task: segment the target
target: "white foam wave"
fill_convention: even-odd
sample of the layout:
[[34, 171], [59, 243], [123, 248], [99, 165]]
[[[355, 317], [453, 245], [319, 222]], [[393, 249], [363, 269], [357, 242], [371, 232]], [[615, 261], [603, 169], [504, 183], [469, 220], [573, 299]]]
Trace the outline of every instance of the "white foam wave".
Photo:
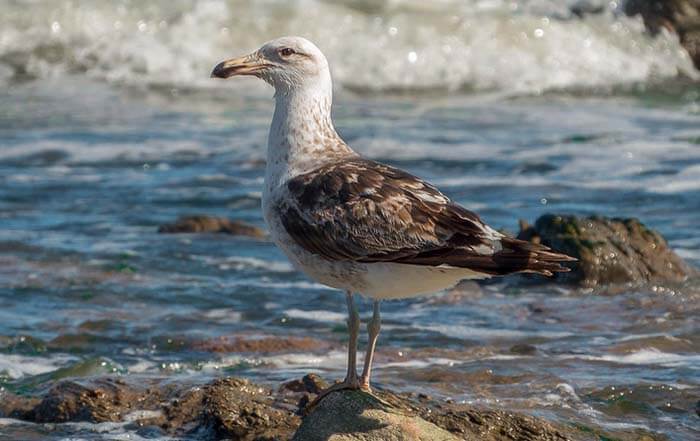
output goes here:
[[700, 355], [692, 354], [680, 354], [663, 352], [653, 348], [647, 348], [624, 355], [606, 354], [598, 356], [592, 355], [579, 355], [572, 357], [567, 356], [564, 358], [575, 358], [596, 361], [601, 361], [624, 364], [643, 365], [682, 366], [700, 366]]
[[110, 82], [193, 87], [217, 87], [207, 77], [212, 66], [221, 59], [257, 48], [262, 42], [283, 34], [301, 34], [317, 42], [330, 59], [339, 85], [370, 90], [426, 88], [456, 89], [466, 87], [480, 90], [495, 89], [529, 93], [555, 88], [605, 86], [694, 73], [691, 62], [675, 36], [664, 32], [654, 39], [645, 33], [641, 19], [624, 17], [615, 9], [577, 19], [568, 10], [576, 1], [456, 1], [425, 2], [416, 0], [398, 0], [381, 4], [372, 2], [303, 0], [276, 3], [235, 0], [189, 0], [122, 3], [105, 0], [78, 2], [67, 0], [11, 2], [0, 17], [0, 82], [19, 76], [52, 77], [81, 72]]
[[220, 323], [232, 324], [241, 322], [243, 315], [240, 311], [236, 311], [230, 308], [216, 308], [205, 311], [201, 315], [208, 320], [213, 321]]
[[494, 329], [451, 324], [452, 325], [442, 325], [414, 326], [418, 329], [436, 332], [452, 338], [468, 339], [472, 338], [491, 339], [514, 339], [535, 336], [546, 338], [564, 338], [574, 335], [569, 332], [544, 331], [530, 330]]
[[143, 419], [157, 418], [162, 416], [164, 412], [157, 410], [159, 411], [149, 410], [134, 410], [124, 416], [123, 420], [126, 422], [132, 422], [137, 421]]
[[321, 310], [302, 310], [293, 308], [284, 311], [284, 313], [287, 317], [292, 318], [310, 320], [325, 322], [344, 322], [348, 318], [346, 314], [339, 313]]
[[18, 420], [17, 419], [0, 417], [0, 427], [4, 426], [17, 425], [30, 425], [35, 424], [26, 421]]
[[0, 353], [0, 373], [3, 373], [13, 379], [18, 379], [27, 376], [37, 375], [53, 371], [77, 359], [76, 357], [58, 354], [50, 357], [32, 356], [27, 356], [16, 354], [6, 354]]
[[247, 269], [264, 270], [269, 272], [282, 273], [289, 273], [294, 272], [294, 269], [290, 263], [281, 261], [270, 261], [257, 258], [241, 256], [231, 256], [224, 259], [219, 259], [208, 256], [197, 256], [197, 258], [209, 264], [216, 265], [219, 269], [226, 270], [236, 270], [238, 271]]
[[318, 368], [338, 370], [345, 366], [346, 358], [346, 353], [343, 351], [337, 351], [333, 350], [322, 354], [304, 353], [299, 353], [277, 354], [269, 356], [251, 357], [244, 357], [236, 355], [226, 356], [216, 360], [207, 361], [201, 365], [201, 369], [205, 371], [214, 371], [231, 366], [237, 366], [243, 364], [258, 366], [262, 365], [285, 371], [300, 371], [311, 368]]
[[384, 363], [380, 366], [383, 368], [394, 367], [411, 368], [415, 368], [419, 369], [434, 366], [454, 366], [455, 364], [464, 363], [464, 360], [456, 360], [447, 358], [431, 357], [433, 358], [421, 359], [414, 359], [403, 361]]

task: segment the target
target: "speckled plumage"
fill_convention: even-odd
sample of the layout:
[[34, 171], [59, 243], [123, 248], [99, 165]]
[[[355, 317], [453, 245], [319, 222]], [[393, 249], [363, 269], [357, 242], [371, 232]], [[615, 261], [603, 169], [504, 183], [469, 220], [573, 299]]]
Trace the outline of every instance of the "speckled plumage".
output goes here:
[[[336, 132], [331, 119], [332, 84], [326, 58], [314, 46], [301, 49], [315, 64], [303, 75], [293, 69], [281, 75], [262, 76], [276, 88], [276, 105], [268, 141], [267, 165], [263, 198], [264, 215], [273, 239], [300, 270], [321, 283], [376, 298], [398, 298], [430, 293], [446, 288], [465, 278], [482, 278], [516, 272], [538, 272], [544, 274], [568, 270], [558, 263], [570, 259], [539, 246], [507, 238], [482, 222], [477, 215], [454, 203], [429, 183], [398, 169], [362, 158], [349, 147]], [[299, 43], [290, 40], [287, 45]]]
[[[349, 336], [347, 373], [344, 381], [324, 391], [316, 400], [338, 388], [369, 389], [372, 360], [381, 322], [379, 300], [434, 293], [467, 278], [481, 278], [517, 272], [534, 272], [548, 275], [568, 269], [559, 263], [573, 259], [540, 246], [506, 237], [483, 223], [477, 215], [454, 203], [432, 185], [404, 171], [360, 157], [338, 135], [331, 120], [332, 84], [327, 61], [319, 49], [305, 38], [284, 37], [267, 43], [253, 54], [221, 62], [212, 72], [212, 76], [226, 78], [236, 75], [256, 75], [274, 86], [276, 103], [269, 135], [263, 199], [263, 214], [274, 242], [283, 250], [295, 267], [317, 282], [346, 291]], [[363, 371], [359, 379], [356, 370], [356, 355], [360, 320], [353, 299], [353, 292], [374, 298], [372, 319], [368, 322], [368, 339]]]

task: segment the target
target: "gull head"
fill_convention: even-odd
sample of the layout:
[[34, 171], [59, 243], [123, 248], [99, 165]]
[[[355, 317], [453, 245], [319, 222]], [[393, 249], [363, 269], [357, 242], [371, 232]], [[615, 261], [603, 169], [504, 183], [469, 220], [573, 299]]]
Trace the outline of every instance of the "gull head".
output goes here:
[[255, 76], [264, 80], [273, 86], [278, 92], [289, 91], [330, 79], [327, 60], [321, 51], [310, 41], [301, 37], [290, 36], [279, 38], [266, 43], [259, 49], [247, 55], [223, 61], [216, 66], [210, 76], [224, 79], [239, 75], [248, 75]]

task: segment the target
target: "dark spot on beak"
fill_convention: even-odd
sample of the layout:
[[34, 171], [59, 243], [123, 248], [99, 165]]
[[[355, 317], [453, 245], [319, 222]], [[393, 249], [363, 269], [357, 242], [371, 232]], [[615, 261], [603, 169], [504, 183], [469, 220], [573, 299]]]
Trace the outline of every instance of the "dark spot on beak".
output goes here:
[[229, 77], [235, 69], [226, 67], [226, 63], [225, 61], [216, 65], [211, 73], [211, 78], [220, 78], [224, 79]]

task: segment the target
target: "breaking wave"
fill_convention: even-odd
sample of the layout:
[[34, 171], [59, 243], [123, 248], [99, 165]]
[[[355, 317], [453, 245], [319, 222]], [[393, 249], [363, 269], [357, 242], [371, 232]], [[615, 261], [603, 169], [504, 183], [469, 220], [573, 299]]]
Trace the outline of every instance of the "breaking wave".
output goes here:
[[[256, 49], [262, 42], [284, 34], [304, 35], [317, 43], [328, 56], [339, 87], [365, 91], [446, 90], [499, 90], [516, 93], [535, 93], [553, 89], [606, 88], [622, 84], [655, 81], [680, 75], [695, 76], [691, 62], [674, 35], [663, 33], [653, 38], [646, 34], [640, 18], [624, 17], [617, 2], [558, 0], [507, 1], [503, 0], [438, 1], [400, 0], [385, 3], [359, 0], [297, 0], [286, 2], [224, 0], [158, 0], [150, 2], [99, 0], [6, 0], [0, 19], [0, 85], [30, 79], [80, 74], [117, 84], [194, 88], [222, 87], [207, 78], [211, 67], [221, 59]], [[581, 15], [581, 8], [596, 12]], [[570, 12], [575, 4], [579, 14]]]

